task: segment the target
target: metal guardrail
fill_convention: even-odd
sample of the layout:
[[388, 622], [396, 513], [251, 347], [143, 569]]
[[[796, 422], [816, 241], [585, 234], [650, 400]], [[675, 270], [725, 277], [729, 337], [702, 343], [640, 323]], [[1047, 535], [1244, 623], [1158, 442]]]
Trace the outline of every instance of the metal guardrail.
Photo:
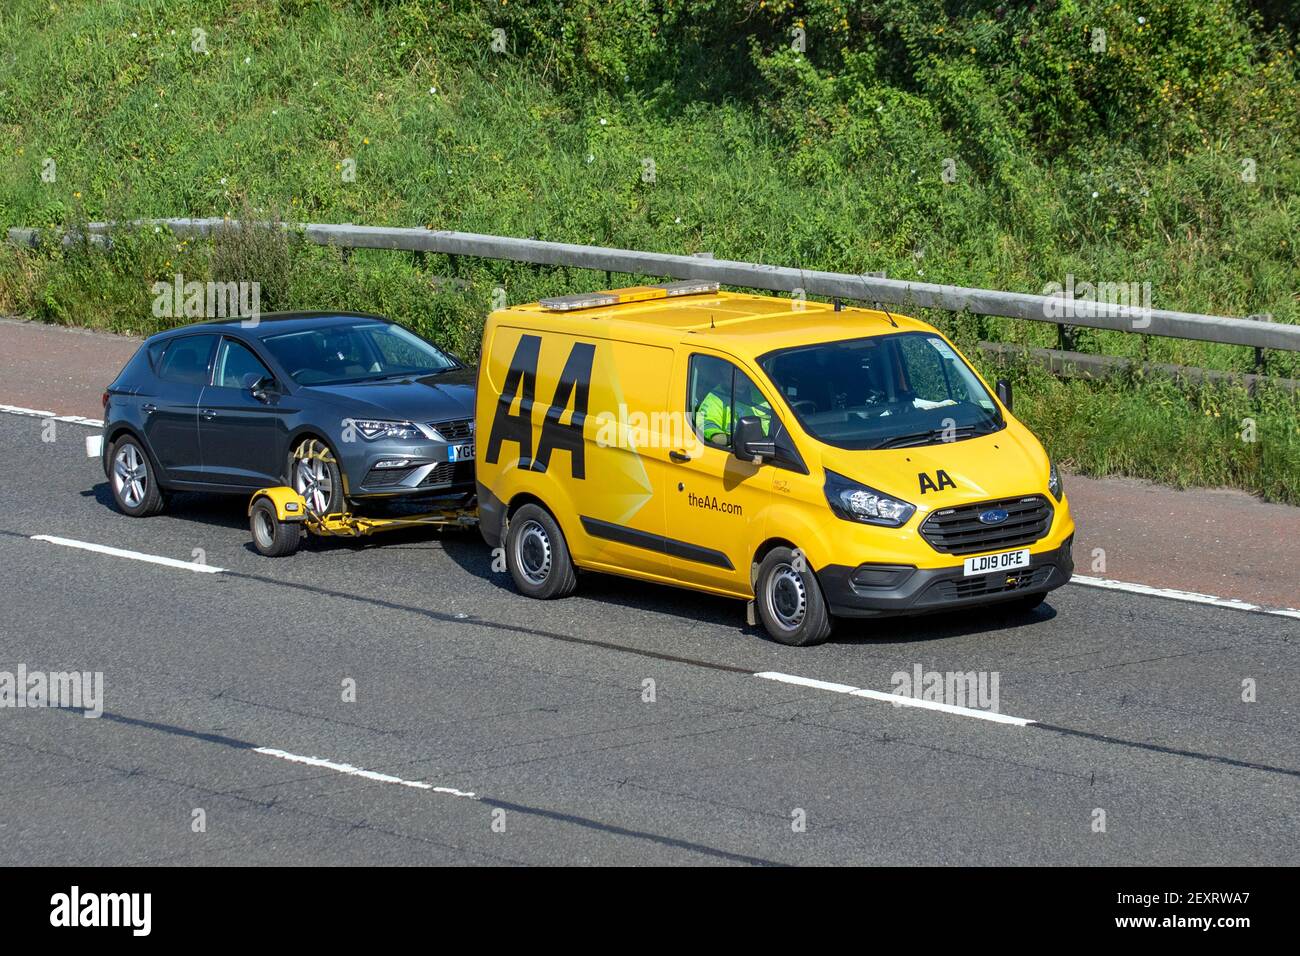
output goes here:
[[[473, 257], [641, 275], [712, 281], [738, 287], [882, 303], [910, 308], [933, 308], [1065, 325], [1214, 342], [1255, 348], [1300, 351], [1300, 325], [1115, 305], [1101, 302], [891, 279], [879, 276], [826, 272], [685, 255], [668, 254], [470, 233], [412, 228], [310, 223], [284, 226], [301, 232], [306, 242], [349, 249], [379, 249]], [[128, 224], [166, 226], [179, 236], [205, 237], [220, 229], [239, 226], [233, 219], [148, 219]], [[37, 230], [10, 228], [9, 241], [22, 245], [38, 245], [41, 236]], [[117, 224], [92, 222], [88, 227], [91, 241], [104, 236]], [[1068, 302], [1071, 312], [1066, 318], [1052, 312]], [[81, 241], [75, 234], [61, 237], [65, 244]]]

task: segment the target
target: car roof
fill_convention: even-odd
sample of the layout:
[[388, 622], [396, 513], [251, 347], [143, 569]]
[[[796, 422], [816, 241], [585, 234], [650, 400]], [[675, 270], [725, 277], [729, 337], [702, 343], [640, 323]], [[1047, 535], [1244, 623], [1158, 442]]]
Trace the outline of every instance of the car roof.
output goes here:
[[935, 332], [931, 326], [908, 316], [872, 309], [846, 306], [837, 311], [833, 304], [776, 296], [719, 291], [559, 311], [539, 302], [513, 306], [498, 314], [505, 323], [514, 314], [532, 327], [583, 335], [593, 335], [593, 323], [599, 323], [600, 336], [657, 344], [678, 344], [688, 339], [753, 358], [781, 348], [909, 331]]
[[149, 338], [150, 342], [159, 341], [194, 332], [205, 331], [241, 331], [252, 337], [263, 338], [272, 335], [340, 325], [360, 319], [388, 324], [392, 321], [376, 314], [340, 311], [292, 311], [261, 314], [254, 325], [247, 324], [248, 320], [238, 317], [224, 318], [198, 322], [157, 333]]

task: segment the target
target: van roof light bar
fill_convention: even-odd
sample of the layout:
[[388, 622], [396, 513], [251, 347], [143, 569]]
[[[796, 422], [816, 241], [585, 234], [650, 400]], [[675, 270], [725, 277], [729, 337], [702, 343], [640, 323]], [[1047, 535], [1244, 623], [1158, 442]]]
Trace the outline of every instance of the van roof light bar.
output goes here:
[[551, 311], [570, 311], [689, 295], [717, 293], [719, 283], [693, 280], [684, 280], [662, 284], [638, 286], [541, 299], [539, 304]]

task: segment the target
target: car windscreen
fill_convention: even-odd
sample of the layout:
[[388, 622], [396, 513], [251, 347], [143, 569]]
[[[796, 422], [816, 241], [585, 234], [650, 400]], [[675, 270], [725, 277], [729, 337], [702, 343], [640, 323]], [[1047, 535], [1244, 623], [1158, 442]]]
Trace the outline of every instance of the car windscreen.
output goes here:
[[304, 385], [329, 385], [362, 382], [409, 375], [414, 376], [432, 374], [459, 367], [459, 363], [426, 341], [395, 324], [364, 322], [338, 324], [269, 336], [263, 339], [264, 345], [297, 383]]
[[788, 403], [805, 430], [816, 439], [838, 447], [854, 450], [927, 445], [973, 437], [1001, 430], [1005, 423], [996, 403], [977, 376], [943, 338], [930, 332], [904, 332], [802, 346], [768, 353], [759, 364]]

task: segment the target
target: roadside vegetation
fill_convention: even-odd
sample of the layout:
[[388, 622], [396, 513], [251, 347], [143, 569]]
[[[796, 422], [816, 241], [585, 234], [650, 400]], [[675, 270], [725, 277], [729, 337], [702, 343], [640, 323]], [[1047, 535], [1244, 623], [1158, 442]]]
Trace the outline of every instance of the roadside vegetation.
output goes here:
[[[723, 257], [1039, 293], [1052, 281], [1149, 283], [1154, 307], [1300, 322], [1300, 98], [1294, 6], [1264, 1], [988, 3], [743, 0], [486, 3], [317, 0], [8, 0], [1, 9], [0, 225], [72, 228], [88, 220], [199, 216], [414, 225]], [[376, 252], [351, 255], [243, 232], [216, 243], [187, 242], [152, 228], [120, 231], [112, 248], [0, 250], [0, 310], [60, 323], [145, 333], [175, 321], [153, 317], [151, 284], [173, 278], [260, 281], [262, 308], [350, 308], [385, 313], [471, 357], [495, 287], [515, 301], [604, 286], [603, 274]], [[1284, 390], [1186, 386], [1133, 374], [1109, 382], [1061, 381], [1022, 361], [984, 372], [1013, 379], [1019, 413], [1067, 467], [1090, 474], [1125, 474], [1177, 485], [1229, 485], [1300, 504], [1300, 399]], [[1080, 351], [1228, 370], [1254, 370], [1250, 349], [1079, 329]], [[1053, 324], [926, 313], [966, 348], [981, 340], [1055, 346]], [[1266, 374], [1300, 378], [1300, 355], [1268, 353]]]

